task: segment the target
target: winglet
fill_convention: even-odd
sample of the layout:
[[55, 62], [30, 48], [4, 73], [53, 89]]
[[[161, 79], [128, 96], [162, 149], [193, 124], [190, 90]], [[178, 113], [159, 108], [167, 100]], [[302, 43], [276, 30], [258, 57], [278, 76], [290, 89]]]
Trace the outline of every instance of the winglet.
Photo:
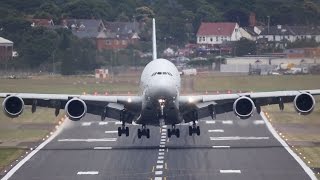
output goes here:
[[157, 54], [156, 39], [156, 29], [155, 25], [155, 21], [154, 17], [152, 23], [153, 27], [152, 25], [153, 29], [152, 38], [153, 54], [153, 60], [157, 59]]

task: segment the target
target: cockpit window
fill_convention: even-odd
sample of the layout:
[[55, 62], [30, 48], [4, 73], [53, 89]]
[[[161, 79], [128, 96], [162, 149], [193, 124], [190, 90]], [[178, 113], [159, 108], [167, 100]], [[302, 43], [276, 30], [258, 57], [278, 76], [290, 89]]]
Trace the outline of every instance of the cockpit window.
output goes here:
[[161, 75], [168, 75], [172, 76], [173, 75], [169, 72], [155, 72], [150, 76]]

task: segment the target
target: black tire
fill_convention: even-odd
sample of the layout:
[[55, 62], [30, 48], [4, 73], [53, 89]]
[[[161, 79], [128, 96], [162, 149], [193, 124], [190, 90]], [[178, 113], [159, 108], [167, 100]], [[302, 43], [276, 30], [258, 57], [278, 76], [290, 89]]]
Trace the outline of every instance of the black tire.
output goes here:
[[198, 136], [200, 136], [200, 128], [201, 127], [197, 126], [196, 131]]
[[150, 130], [148, 129], [146, 129], [146, 136], [149, 140], [150, 136]]
[[125, 133], [128, 138], [129, 135], [129, 128], [127, 126], [125, 129]]
[[118, 127], [118, 136], [120, 137], [122, 135], [122, 131], [121, 127]]
[[172, 135], [171, 130], [171, 129], [168, 129], [168, 137], [171, 138], [171, 133]]
[[138, 138], [141, 139], [142, 133], [140, 129], [138, 129]]
[[176, 129], [176, 137], [179, 138], [180, 136], [180, 130], [178, 129]]
[[190, 125], [189, 127], [189, 136], [192, 136], [193, 132], [193, 129]]

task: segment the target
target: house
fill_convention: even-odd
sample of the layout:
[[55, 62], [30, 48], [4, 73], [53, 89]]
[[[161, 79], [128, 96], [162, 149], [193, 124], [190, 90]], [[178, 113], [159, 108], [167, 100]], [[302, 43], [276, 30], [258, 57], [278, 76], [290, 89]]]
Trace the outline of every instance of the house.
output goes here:
[[52, 19], [38, 19], [28, 18], [30, 19], [26, 19], [31, 22], [31, 27], [40, 27], [53, 28], [55, 25]]
[[64, 19], [62, 22], [62, 27], [71, 30], [73, 34], [79, 38], [91, 38], [95, 39], [98, 36], [99, 32], [106, 30], [105, 26], [102, 20], [90, 19]]
[[138, 24], [134, 22], [105, 22], [105, 27], [104, 31], [100, 31], [96, 38], [97, 49], [101, 51], [101, 50], [108, 49], [122, 49], [126, 48], [129, 44], [134, 44], [138, 42], [140, 38], [138, 34], [140, 32], [140, 28]]
[[197, 44], [199, 45], [212, 46], [223, 44], [224, 42], [233, 41], [238, 41], [242, 37], [240, 32], [239, 30], [239, 26], [237, 23], [229, 22], [206, 23], [205, 23], [203, 22], [198, 30], [197, 35]]
[[4, 38], [0, 37], [0, 62], [3, 61], [11, 60], [13, 55], [13, 42]]

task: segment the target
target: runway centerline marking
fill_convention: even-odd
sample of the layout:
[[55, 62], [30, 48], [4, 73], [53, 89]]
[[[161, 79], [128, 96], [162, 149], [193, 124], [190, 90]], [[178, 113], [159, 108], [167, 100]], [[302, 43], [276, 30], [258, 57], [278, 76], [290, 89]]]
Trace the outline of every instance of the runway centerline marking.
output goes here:
[[118, 133], [118, 131], [105, 131], [106, 134], [109, 134]]
[[224, 132], [224, 130], [222, 129], [211, 129], [213, 130], [208, 130], [209, 134], [211, 132]]
[[163, 173], [163, 171], [155, 171], [155, 175], [162, 175]]
[[115, 122], [115, 125], [122, 125], [122, 122]]
[[210, 137], [210, 140], [215, 141], [220, 141], [235, 140], [266, 140], [270, 138], [268, 137], [247, 137], [233, 136], [229, 136], [227, 137]]
[[157, 164], [156, 169], [163, 169], [163, 165], [158, 165]]
[[220, 170], [220, 173], [237, 173], [237, 174], [241, 173], [241, 170]]
[[159, 152], [159, 154], [157, 155], [164, 156], [164, 152]]
[[264, 124], [266, 123], [262, 120], [256, 120], [252, 122], [256, 125], [258, 125]]
[[158, 156], [158, 158], [159, 160], [164, 159], [164, 156]]
[[157, 164], [163, 164], [165, 162], [162, 160], [157, 160]]
[[162, 180], [162, 177], [155, 177], [155, 179], [153, 180]]
[[117, 138], [104, 138], [100, 139], [59, 139], [58, 142], [112, 142], [117, 141]]
[[99, 125], [108, 125], [108, 122], [99, 122]]
[[80, 171], [76, 174], [79, 175], [97, 175], [100, 173], [97, 171]]

